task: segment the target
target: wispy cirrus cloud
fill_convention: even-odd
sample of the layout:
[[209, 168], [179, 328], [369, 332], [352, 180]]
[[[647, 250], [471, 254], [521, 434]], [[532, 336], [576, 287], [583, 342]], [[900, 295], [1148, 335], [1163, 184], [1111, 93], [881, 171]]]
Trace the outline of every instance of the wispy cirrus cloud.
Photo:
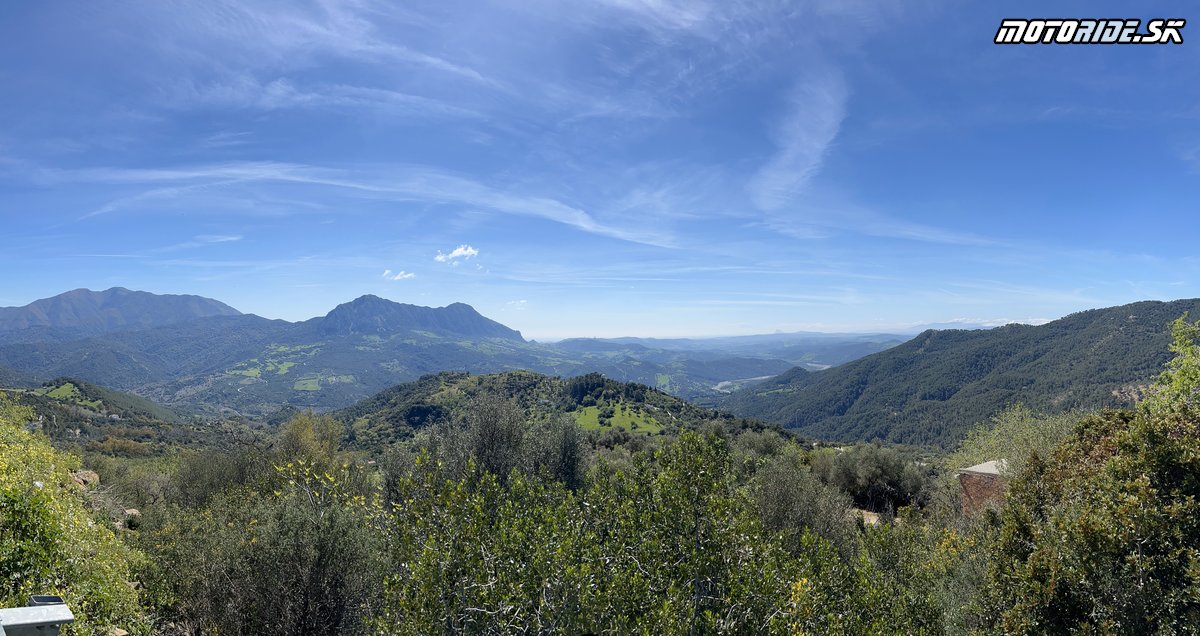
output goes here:
[[948, 245], [1004, 247], [1002, 242], [971, 232], [959, 231], [906, 220], [886, 213], [878, 209], [851, 201], [847, 195], [829, 196], [823, 193], [807, 193], [797, 197], [786, 207], [766, 214], [761, 222], [763, 226], [788, 237], [806, 240], [825, 240], [841, 235], [855, 235]]
[[189, 185], [153, 188], [136, 194], [115, 199], [81, 216], [81, 220], [103, 215], [120, 210], [147, 204], [155, 201], [179, 199], [196, 193], [200, 191], [216, 189], [243, 181], [243, 179], [228, 179]]
[[751, 198], [758, 208], [764, 210], [777, 210], [792, 202], [803, 193], [820, 169], [839, 132], [846, 113], [847, 89], [844, 79], [835, 72], [830, 72], [801, 82], [789, 96], [786, 111], [773, 136], [777, 151], [758, 171], [747, 185]]
[[657, 28], [680, 29], [692, 29], [705, 24], [714, 12], [714, 6], [707, 2], [699, 1], [692, 2], [677, 0], [593, 0], [596, 4], [628, 13], [639, 18], [645, 25]]
[[197, 145], [201, 148], [207, 150], [238, 147], [250, 143], [252, 133], [245, 131], [221, 131], [210, 135], [201, 140]]
[[192, 82], [180, 84], [174, 93], [174, 105], [190, 108], [200, 105], [218, 107], [275, 110], [298, 108], [321, 108], [338, 110], [355, 109], [371, 109], [394, 115], [478, 119], [483, 116], [476, 111], [440, 100], [394, 90], [373, 87], [322, 83], [298, 88], [294, 80], [284, 77], [279, 77], [265, 82], [246, 74], [229, 77], [220, 82], [199, 85]]
[[151, 250], [148, 253], [162, 253], [208, 246], [225, 243], [231, 243], [243, 240], [243, 235], [222, 234], [220, 235], [213, 234], [195, 235], [191, 240], [178, 243], [164, 247]]
[[486, 80], [478, 71], [464, 64], [406, 45], [381, 29], [380, 25], [402, 25], [405, 17], [386, 4], [369, 0], [352, 2], [329, 1], [273, 3], [249, 1], [237, 2], [226, 0], [186, 0], [169, 6], [143, 6], [135, 19], [158, 30], [144, 34], [161, 53], [189, 62], [196, 62], [202, 59], [196, 52], [202, 52], [210, 70], [213, 62], [228, 62], [230, 67], [273, 68], [302, 65], [319, 56], [334, 56], [352, 60], [372, 59], [382, 63], [397, 63], [430, 70], [476, 82]]
[[82, 217], [89, 218], [140, 205], [152, 199], [178, 197], [197, 190], [228, 187], [261, 182], [288, 183], [367, 193], [382, 199], [465, 205], [498, 213], [539, 218], [571, 227], [584, 232], [636, 243], [659, 246], [671, 246], [673, 242], [669, 233], [640, 221], [620, 225], [603, 222], [591, 213], [552, 197], [534, 193], [502, 190], [471, 179], [424, 166], [407, 165], [371, 166], [350, 170], [280, 162], [231, 162], [218, 164], [165, 169], [130, 169], [106, 168], [42, 171], [42, 179], [50, 183], [77, 181], [124, 184], [163, 184], [176, 182], [180, 185], [162, 185], [137, 194], [113, 200]]
[[226, 243], [239, 241], [245, 238], [241, 235], [222, 235], [206, 234], [196, 236], [195, 241], [201, 244]]

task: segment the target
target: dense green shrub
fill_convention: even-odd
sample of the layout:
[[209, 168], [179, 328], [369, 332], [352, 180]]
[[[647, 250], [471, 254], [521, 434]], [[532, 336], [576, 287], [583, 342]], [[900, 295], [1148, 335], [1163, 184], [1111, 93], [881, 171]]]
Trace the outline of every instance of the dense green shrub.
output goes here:
[[273, 492], [237, 487], [215, 496], [201, 510], [172, 506], [149, 516], [140, 531], [142, 546], [156, 557], [143, 572], [161, 621], [176, 624], [190, 633], [252, 634], [337, 634], [363, 631], [374, 610], [371, 600], [380, 588], [382, 572], [379, 500], [346, 487], [357, 482], [348, 466], [331, 472], [315, 471], [311, 462], [301, 459], [279, 467]]
[[33, 594], [55, 594], [64, 598], [77, 619], [66, 631], [79, 634], [105, 633], [110, 627], [120, 627], [132, 632], [147, 632], [148, 624], [132, 585], [131, 567], [141, 559], [138, 553], [126, 547], [114, 534], [108, 519], [89, 511], [82, 488], [72, 480], [70, 470], [78, 466], [78, 459], [53, 449], [47, 439], [22, 429], [30, 414], [0, 396], [0, 607], [23, 606]]
[[999, 629], [1011, 633], [1200, 633], [1200, 422], [1194, 401], [1200, 381], [1200, 326], [1177, 321], [1174, 328], [1176, 358], [1151, 391], [1151, 397], [1134, 412], [1109, 412], [1084, 419], [1049, 457], [1033, 456], [1009, 488], [991, 573]]
[[638, 455], [630, 472], [601, 470], [589, 488], [576, 494], [559, 483], [513, 473], [506, 489], [490, 471], [462, 481], [448, 481], [426, 455], [417, 461], [427, 468], [402, 481], [391, 536], [394, 574], [388, 578], [385, 609], [376, 626], [383, 633], [423, 634], [440, 632], [497, 633], [524, 631], [543, 633], [676, 633], [749, 632], [765, 630], [782, 609], [795, 567], [785, 552], [763, 532], [748, 496], [732, 482], [728, 450], [722, 441], [688, 433], [653, 455]]
[[875, 444], [859, 444], [848, 448], [827, 450], [813, 454], [810, 461], [815, 474], [823, 481], [850, 495], [857, 507], [878, 512], [891, 513], [902, 507], [923, 504], [927, 498], [931, 484], [931, 470], [918, 464], [913, 458], [895, 449]]

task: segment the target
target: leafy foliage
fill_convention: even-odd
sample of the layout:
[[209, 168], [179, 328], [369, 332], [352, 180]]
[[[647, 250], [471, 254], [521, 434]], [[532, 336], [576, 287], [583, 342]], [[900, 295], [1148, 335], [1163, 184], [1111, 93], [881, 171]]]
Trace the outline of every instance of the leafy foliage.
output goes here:
[[369, 600], [381, 584], [381, 501], [371, 476], [338, 449], [342, 426], [330, 418], [303, 414], [286, 423], [272, 448], [247, 448], [233, 455], [210, 451], [190, 454], [179, 464], [170, 504], [156, 506], [138, 529], [137, 545], [157, 558], [145, 564], [141, 573], [161, 622], [175, 624], [190, 633], [273, 634], [334, 634], [361, 628], [373, 611]]
[[715, 439], [687, 433], [652, 457], [641, 456], [630, 473], [607, 473], [578, 495], [559, 485], [516, 476], [507, 490], [488, 472], [475, 481], [443, 481], [436, 470], [426, 471], [400, 485], [396, 519], [405, 523], [395, 528], [397, 573], [388, 580], [386, 609], [377, 626], [385, 633], [486, 632], [528, 631], [582, 633], [751, 631], [765, 629], [780, 603], [790, 578], [784, 553], [765, 541], [747, 500], [730, 480], [728, 451]]
[[1172, 342], [1169, 348], [1175, 355], [1162, 373], [1146, 399], [1138, 405], [1153, 416], [1178, 418], [1195, 417], [1200, 409], [1200, 346], [1200, 321], [1188, 323], [1185, 314], [1171, 323]]
[[1036, 413], [1022, 404], [1017, 404], [995, 415], [988, 423], [979, 425], [969, 433], [956, 451], [945, 457], [943, 464], [949, 474], [959, 469], [994, 460], [1003, 460], [1003, 473], [1008, 476], [1021, 474], [1030, 456], [1049, 457], [1060, 442], [1071, 434], [1085, 414], [1078, 412], [1070, 412], [1051, 415]]
[[1195, 380], [1200, 372], [1200, 346], [1197, 325], [1175, 322], [1173, 350], [1177, 355], [1151, 391], [1151, 397], [1135, 412], [1110, 412], [1086, 418], [1046, 460], [1034, 455], [1011, 486], [1004, 510], [991, 575], [1000, 627], [1010, 633], [1065, 633], [1077, 631], [1126, 634], [1200, 632], [1200, 419], [1193, 407]]
[[108, 520], [90, 510], [81, 487], [72, 480], [69, 470], [78, 465], [75, 459], [53, 449], [45, 438], [23, 430], [24, 422], [32, 415], [30, 411], [0, 396], [0, 574], [0, 607], [23, 606], [32, 594], [52, 594], [64, 597], [78, 620], [68, 628], [68, 633], [103, 633], [112, 626], [140, 633], [149, 627], [135, 591], [129, 584], [132, 569], [142, 558], [115, 537]]
[[805, 463], [807, 459], [793, 446], [768, 459], [754, 476], [752, 482], [752, 491], [764, 528], [779, 537], [785, 549], [794, 554], [803, 554], [810, 542], [809, 534], [814, 534], [829, 542], [845, 558], [852, 556], [858, 549], [858, 533], [854, 523], [853, 501], [849, 495], [835, 487], [822, 482]]
[[851, 496], [856, 506], [870, 510], [890, 513], [902, 507], [923, 504], [928, 494], [930, 479], [929, 470], [921, 468], [914, 459], [895, 449], [872, 444], [859, 444], [851, 447], [815, 453], [810, 461], [816, 474], [826, 483]]
[[[356, 480], [347, 467], [324, 473], [307, 460], [299, 459], [279, 467], [277, 475], [253, 488], [236, 488], [216, 495], [201, 509], [172, 507], [161, 510], [141, 527], [141, 545], [157, 559], [142, 572], [162, 620], [178, 624], [188, 631], [239, 634], [336, 634], [359, 627], [373, 612], [368, 601], [379, 585], [380, 534], [373, 526], [378, 524], [380, 503], [349, 488]], [[265, 492], [260, 488], [270, 485], [279, 489]]]

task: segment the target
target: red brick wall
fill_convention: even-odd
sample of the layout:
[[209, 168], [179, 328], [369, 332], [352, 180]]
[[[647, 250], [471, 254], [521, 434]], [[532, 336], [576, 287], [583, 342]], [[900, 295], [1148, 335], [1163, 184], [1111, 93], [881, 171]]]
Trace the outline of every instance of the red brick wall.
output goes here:
[[986, 507], [989, 503], [1002, 497], [1006, 483], [1001, 476], [966, 472], [960, 472], [958, 476], [961, 493], [961, 503], [964, 514], [971, 515]]

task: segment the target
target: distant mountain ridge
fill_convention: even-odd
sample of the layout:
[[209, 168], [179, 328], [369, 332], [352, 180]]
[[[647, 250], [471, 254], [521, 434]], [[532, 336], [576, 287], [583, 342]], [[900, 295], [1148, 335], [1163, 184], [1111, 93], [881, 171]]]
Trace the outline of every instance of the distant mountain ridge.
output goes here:
[[797, 368], [726, 397], [718, 406], [736, 415], [762, 418], [819, 438], [844, 441], [880, 439], [893, 442], [946, 446], [953, 444], [973, 426], [1016, 402], [1044, 411], [1127, 405], [1136, 386], [1149, 383], [1169, 358], [1168, 324], [1183, 314], [1200, 315], [1200, 298], [1168, 302], [1150, 301], [1081, 312], [1038, 326], [1013, 324], [988, 330], [928, 330], [899, 346], [824, 371], [812, 372]]
[[[27, 386], [49, 378], [71, 377], [132, 393], [190, 413], [260, 415], [278, 412], [281, 407], [325, 409], [345, 407], [389, 386], [439, 372], [495, 373], [523, 369], [566, 378], [597, 372], [616, 380], [639, 383], [706, 404], [714, 403], [727, 389], [781, 373], [799, 363], [818, 369], [898, 344], [896, 336], [789, 334], [730, 339], [625, 342], [585, 340], [548, 344], [526, 341], [519, 332], [488, 318], [462, 302], [435, 308], [404, 304], [369, 295], [337, 306], [326, 315], [300, 322], [272, 320], [231, 310], [210, 312], [219, 314], [139, 328], [132, 320], [83, 328], [36, 326], [0, 332], [0, 384]], [[158, 301], [169, 298], [111, 289], [108, 295]], [[102, 292], [80, 292], [63, 295], [91, 297]], [[82, 322], [48, 322], [57, 326]]]
[[[136, 329], [121, 329], [103, 333], [85, 333], [73, 339], [66, 327], [25, 329], [14, 333], [27, 337], [6, 340], [0, 332], [0, 368], [11, 367], [5, 374], [15, 380], [67, 376], [142, 394], [167, 404], [202, 400], [215, 407], [261, 400], [262, 407], [295, 401], [297, 406], [343, 405], [390, 384], [445, 368], [475, 371], [494, 370], [470, 348], [489, 341], [519, 347], [526, 344], [519, 333], [481, 315], [468, 305], [457, 302], [441, 309], [403, 304], [368, 295], [336, 307], [325, 316], [294, 323], [234, 311]], [[148, 294], [137, 296], [145, 303], [167, 298]], [[312, 400], [320, 392], [330, 399]], [[84, 296], [98, 302], [93, 291]], [[513, 368], [503, 363], [497, 369]]]
[[172, 298], [117, 289], [106, 292], [71, 292], [33, 306], [80, 305], [89, 309], [58, 313], [93, 320], [41, 320], [40, 325], [0, 332], [0, 385], [29, 386], [37, 379], [71, 377], [133, 393], [187, 412], [269, 414], [284, 406], [321, 409], [343, 407], [394, 384], [442, 371], [490, 373], [524, 369], [569, 377], [596, 371], [620, 380], [639, 382], [681, 395], [719, 397], [713, 387], [725, 382], [775, 375], [791, 367], [790, 362], [760, 354], [736, 355], [710, 350], [679, 352], [622, 344], [591, 352], [525, 341], [519, 332], [488, 318], [463, 302], [436, 308], [399, 303], [369, 295], [339, 305], [323, 316], [300, 322], [267, 319], [251, 314], [242, 314], [212, 300], [212, 315], [193, 317], [199, 312], [171, 315], [142, 323], [166, 323], [142, 327], [129, 318], [104, 322], [105, 312], [129, 297], [148, 304], [169, 304]]
[[599, 338], [571, 338], [554, 343], [557, 348], [572, 351], [600, 353], [634, 352], [658, 350], [702, 355], [706, 352], [721, 351], [724, 357], [770, 358], [788, 361], [793, 365], [809, 368], [824, 368], [837, 365], [899, 344], [907, 340], [907, 336], [889, 333], [841, 333], [792, 332], [754, 335], [696, 338], [644, 338], [626, 337], [605, 339]]
[[82, 337], [175, 324], [205, 317], [242, 315], [239, 311], [219, 301], [193, 295], [161, 295], [115, 287], [102, 291], [77, 289], [52, 297], [35, 301], [25, 306], [0, 308], [0, 332], [36, 330], [36, 339], [62, 339], [70, 337]]
[[469, 337], [500, 338], [524, 342], [521, 333], [480, 315], [472, 306], [462, 303], [453, 303], [445, 307], [433, 308], [394, 302], [372, 295], [367, 295], [337, 306], [325, 316], [305, 322], [320, 335], [382, 335], [404, 330], [422, 330], [441, 335], [455, 335]]

